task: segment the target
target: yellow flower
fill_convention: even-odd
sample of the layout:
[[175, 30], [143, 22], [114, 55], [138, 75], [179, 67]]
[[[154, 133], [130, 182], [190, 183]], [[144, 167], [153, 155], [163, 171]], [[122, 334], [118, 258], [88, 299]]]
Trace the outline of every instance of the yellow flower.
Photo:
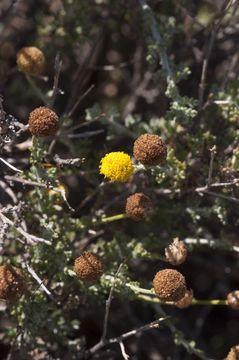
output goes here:
[[116, 181], [125, 182], [133, 175], [134, 171], [133, 163], [131, 160], [129, 155], [124, 153], [125, 152], [112, 152], [110, 153], [105, 155], [105, 157], [101, 159], [101, 163], [99, 167], [100, 169], [100, 173], [104, 175], [112, 181]]

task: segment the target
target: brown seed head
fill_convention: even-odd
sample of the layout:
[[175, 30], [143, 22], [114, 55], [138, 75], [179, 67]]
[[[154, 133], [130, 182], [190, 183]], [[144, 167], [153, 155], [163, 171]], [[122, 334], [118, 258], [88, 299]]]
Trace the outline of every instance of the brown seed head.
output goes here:
[[17, 54], [17, 61], [18, 69], [24, 73], [28, 75], [38, 75], [42, 73], [44, 69], [45, 62], [45, 58], [44, 55], [41, 50], [36, 47], [23, 47]]
[[150, 198], [144, 194], [142, 193], [135, 193], [135, 194], [127, 198], [126, 206], [125, 211], [128, 216], [132, 219], [136, 221], [139, 221], [144, 219], [152, 209], [152, 203]]
[[32, 134], [38, 137], [42, 137], [53, 136], [55, 135], [58, 129], [58, 117], [55, 112], [45, 107], [39, 107], [32, 111], [29, 116], [29, 129]]
[[102, 262], [97, 256], [90, 252], [86, 251], [80, 257], [75, 260], [74, 270], [77, 275], [81, 280], [86, 281], [94, 281], [99, 280], [103, 273], [103, 264]]
[[193, 298], [193, 291], [191, 288], [190, 290], [186, 290], [185, 294], [183, 298], [176, 302], [175, 301], [175, 306], [176, 306], [181, 309], [186, 308], [190, 306]]
[[166, 269], [158, 272], [157, 273], [154, 278], [153, 282], [156, 295], [161, 299], [165, 301], [178, 301], [184, 297], [186, 290], [186, 282], [184, 276], [179, 272], [175, 270], [171, 269]]
[[0, 266], [0, 299], [10, 300], [15, 298], [21, 296], [25, 290], [25, 280], [20, 270], [10, 265], [4, 265]]
[[232, 347], [225, 360], [239, 360], [239, 345], [236, 345]]
[[234, 309], [237, 310], [239, 310], [239, 290], [235, 290], [231, 292], [227, 295], [227, 301], [229, 306]]
[[134, 143], [134, 155], [137, 160], [144, 165], [149, 166], [153, 166], [158, 165], [165, 161], [167, 157], [167, 148], [165, 144], [161, 138], [157, 135], [147, 134], [148, 133], [141, 135]]
[[185, 260], [187, 256], [187, 248], [184, 242], [179, 240], [179, 238], [174, 238], [173, 241], [173, 243], [168, 246], [165, 250], [165, 255], [170, 264], [174, 265], [178, 265], [182, 264]]

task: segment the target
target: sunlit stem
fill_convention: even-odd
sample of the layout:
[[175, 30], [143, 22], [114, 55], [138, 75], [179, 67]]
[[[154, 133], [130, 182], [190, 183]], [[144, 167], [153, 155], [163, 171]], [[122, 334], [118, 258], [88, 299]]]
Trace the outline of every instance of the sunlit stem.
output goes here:
[[124, 212], [123, 214], [120, 214], [109, 217], [104, 218], [100, 220], [100, 223], [104, 223], [109, 222], [120, 220], [128, 217], [127, 216]]

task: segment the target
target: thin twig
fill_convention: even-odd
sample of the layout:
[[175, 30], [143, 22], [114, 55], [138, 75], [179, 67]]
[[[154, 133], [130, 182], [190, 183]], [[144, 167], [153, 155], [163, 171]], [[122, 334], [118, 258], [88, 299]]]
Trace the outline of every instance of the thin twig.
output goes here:
[[73, 106], [71, 110], [68, 113], [68, 117], [71, 117], [74, 112], [81, 102], [90, 92], [95, 86], [93, 83], [79, 98]]
[[20, 172], [21, 174], [22, 170], [20, 170], [15, 167], [8, 162], [4, 159], [1, 157], [0, 156], [0, 160], [6, 165], [13, 170], [17, 172]]
[[226, 195], [208, 190], [208, 187], [202, 187], [200, 188], [196, 188], [195, 191], [199, 193], [202, 193], [214, 196], [214, 197], [218, 197], [235, 203], [238, 204], [239, 204], [239, 199], [237, 199], [237, 198]]
[[168, 319], [170, 317], [166, 316], [164, 317], [162, 317], [148, 324], [135, 329], [123, 334], [118, 337], [112, 338], [108, 340], [107, 340], [103, 343], [99, 343], [89, 349], [89, 355], [91, 355], [103, 347], [109, 344], [118, 343], [119, 343], [128, 338], [137, 334], [138, 333], [149, 330], [154, 328], [158, 328], [159, 327], [159, 323]]
[[127, 356], [127, 353], [126, 353], [124, 345], [122, 341], [119, 342], [119, 343], [122, 355], [125, 360], [128, 360], [130, 358], [128, 354]]
[[201, 79], [199, 87], [199, 107], [198, 105], [199, 110], [201, 110], [203, 101], [205, 87], [206, 81], [206, 77], [208, 65], [212, 50], [216, 37], [218, 31], [222, 23], [224, 17], [233, 3], [233, 0], [226, 0], [223, 5], [222, 7], [220, 16], [218, 20], [214, 25], [209, 42], [206, 54], [204, 59], [202, 68]]
[[26, 185], [36, 186], [39, 187], [53, 190], [54, 191], [60, 193], [64, 201], [68, 207], [72, 212], [75, 212], [75, 209], [71, 207], [66, 197], [66, 192], [64, 189], [60, 189], [49, 184], [41, 183], [24, 179], [20, 177], [12, 176], [8, 176], [8, 174], [5, 178], [6, 180], [20, 182]]
[[207, 184], [209, 188], [212, 181], [213, 164], [213, 163], [216, 152], [216, 146], [214, 145], [210, 150], [211, 154], [210, 159], [209, 170]]
[[102, 336], [100, 342], [104, 343], [106, 337], [108, 322], [109, 312], [114, 290], [116, 284], [118, 280], [117, 281], [117, 276], [118, 276], [123, 266], [126, 262], [128, 260], [128, 256], [119, 266], [117, 271], [115, 275], [115, 278], [112, 284], [109, 295], [108, 299], [106, 300], [105, 315], [104, 319]]
[[25, 265], [28, 271], [32, 276], [38, 283], [43, 290], [49, 297], [49, 298], [55, 302], [56, 302], [56, 301], [53, 295], [52, 294], [47, 288], [44, 284], [43, 282], [36, 273], [26, 261], [25, 264]]
[[[157, 46], [158, 45], [159, 48], [162, 42], [161, 36], [155, 19], [154, 17], [151, 9], [147, 3], [146, 0], [139, 0], [143, 13], [148, 21], [148, 24], [151, 30], [153, 37]], [[162, 50], [158, 50], [161, 59], [162, 65], [162, 67], [165, 71], [167, 75], [167, 81], [168, 85], [173, 85], [177, 92], [175, 98], [176, 102], [179, 98], [179, 94], [175, 83], [173, 79], [173, 74], [169, 64], [167, 53]]]
[[60, 55], [61, 54], [57, 53], [55, 59], [54, 69], [55, 71], [54, 77], [53, 92], [52, 96], [47, 106], [50, 108], [53, 108], [56, 97], [59, 92], [58, 84], [59, 82], [59, 78], [62, 66], [62, 60], [60, 59]]
[[228, 249], [239, 253], [239, 246], [232, 245], [228, 244], [224, 244], [221, 240], [210, 239], [200, 238], [187, 238], [183, 240], [186, 244], [195, 245], [208, 245], [206, 246], [221, 248], [226, 250]]
[[7, 223], [8, 224], [12, 227], [25, 238], [30, 245], [34, 245], [39, 242], [42, 243], [44, 243], [48, 245], [52, 245], [53, 244], [49, 241], [30, 234], [25, 231], [20, 227], [19, 226], [15, 226], [14, 222], [12, 221], [7, 217], [0, 211], [0, 218], [2, 219], [3, 223]]

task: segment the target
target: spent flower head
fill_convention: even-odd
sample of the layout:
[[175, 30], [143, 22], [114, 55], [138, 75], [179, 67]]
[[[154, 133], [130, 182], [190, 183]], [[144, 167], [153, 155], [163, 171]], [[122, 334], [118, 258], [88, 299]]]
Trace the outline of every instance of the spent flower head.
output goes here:
[[141, 135], [139, 138], [138, 137], [134, 143], [134, 155], [137, 160], [142, 164], [148, 166], [153, 166], [158, 165], [165, 161], [167, 157], [167, 148], [163, 140], [157, 135], [149, 134], [148, 133]]
[[25, 279], [20, 270], [10, 265], [4, 265], [0, 266], [0, 299], [11, 300], [18, 297], [22, 295], [25, 290]]
[[142, 193], [135, 193], [135, 194], [127, 198], [126, 206], [125, 211], [128, 216], [132, 219], [136, 221], [138, 221], [142, 220], [149, 214], [152, 209], [152, 202], [150, 198], [144, 194]]
[[29, 116], [29, 129], [32, 134], [38, 137], [42, 137], [53, 136], [55, 135], [58, 129], [59, 125], [59, 120], [57, 114], [53, 111], [46, 107], [39, 107], [32, 111]]
[[20, 71], [28, 75], [38, 75], [42, 73], [44, 69], [45, 63], [45, 59], [44, 55], [41, 50], [36, 47], [32, 46], [28, 47], [22, 47], [17, 54], [17, 63], [19, 71]]
[[100, 174], [102, 174], [106, 177], [110, 179], [112, 181], [116, 181], [125, 182], [133, 175], [134, 171], [133, 163], [129, 155], [123, 152], [112, 152], [107, 154], [101, 159], [101, 160], [99, 168], [100, 168]]
[[186, 282], [184, 277], [181, 273], [176, 270], [170, 269], [166, 269], [164, 270], [158, 271], [155, 276], [153, 281], [155, 293], [159, 298], [165, 301], [172, 301], [176, 302], [183, 298], [185, 295], [187, 289], [186, 288]]
[[99, 280], [103, 273], [103, 264], [101, 260], [94, 254], [88, 251], [86, 251], [79, 257], [75, 260], [74, 269], [74, 271], [79, 278], [83, 281], [94, 281]]

